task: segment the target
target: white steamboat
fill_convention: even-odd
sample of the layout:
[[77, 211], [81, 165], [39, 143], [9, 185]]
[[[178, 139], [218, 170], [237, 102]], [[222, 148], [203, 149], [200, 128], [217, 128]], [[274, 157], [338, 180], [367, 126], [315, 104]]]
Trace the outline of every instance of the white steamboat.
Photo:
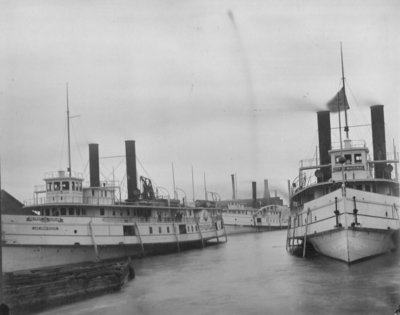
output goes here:
[[227, 209], [223, 209], [223, 218], [226, 230], [228, 234], [233, 234], [249, 232], [255, 232], [268, 231], [287, 228], [289, 214], [289, 210], [287, 206], [277, 205], [273, 204], [261, 207], [262, 208], [257, 209], [243, 205], [237, 202], [238, 203], [229, 203]]
[[[2, 214], [2, 264], [3, 272], [7, 272], [101, 260], [118, 259], [178, 251], [189, 248], [205, 246], [209, 242], [219, 242], [227, 239], [222, 220], [220, 209], [214, 208], [181, 206], [179, 201], [156, 197], [150, 179], [140, 177], [141, 190], [138, 188], [136, 166], [135, 141], [125, 141], [126, 156], [128, 200], [124, 201], [118, 200], [117, 196], [120, 188], [108, 183], [100, 183], [98, 144], [89, 144], [90, 176], [90, 186], [85, 188], [82, 175], [71, 173], [70, 144], [68, 139], [69, 170], [47, 174], [44, 179], [45, 187], [36, 189], [34, 200], [25, 206], [22, 213]], [[68, 137], [69, 135], [69, 109], [68, 112]]]
[[[319, 145], [320, 163], [311, 163], [301, 162], [298, 177], [293, 183], [290, 193], [291, 214], [287, 236], [287, 249], [291, 252], [296, 252], [305, 256], [308, 249], [312, 248], [319, 253], [345, 262], [350, 263], [388, 252], [396, 248], [399, 228], [399, 185], [397, 171], [398, 160], [395, 147], [393, 155], [389, 160], [386, 150], [383, 104], [371, 106], [372, 133], [373, 143], [373, 160], [369, 156], [369, 150], [364, 142], [350, 140], [348, 136], [347, 115], [346, 111], [348, 107], [344, 87], [333, 101], [338, 103], [339, 123], [340, 129], [340, 111], [344, 109], [346, 117], [346, 139], [336, 148], [332, 148], [331, 143], [330, 111], [324, 111], [318, 112]], [[310, 175], [310, 170], [316, 170], [314, 174]]]

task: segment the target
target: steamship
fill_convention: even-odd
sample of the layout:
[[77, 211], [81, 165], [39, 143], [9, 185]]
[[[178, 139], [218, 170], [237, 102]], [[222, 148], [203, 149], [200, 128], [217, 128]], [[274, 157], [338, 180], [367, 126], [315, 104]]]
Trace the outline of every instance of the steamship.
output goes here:
[[[392, 157], [386, 153], [384, 105], [374, 105], [370, 107], [371, 113], [373, 149], [373, 159], [371, 159], [365, 141], [350, 140], [347, 121], [347, 113], [348, 105], [345, 92], [343, 74], [343, 86], [340, 91], [328, 105], [331, 110], [318, 112], [319, 161], [304, 160], [300, 162], [299, 175], [290, 186], [290, 201], [291, 215], [289, 219], [286, 247], [288, 251], [306, 256], [309, 249], [321, 254], [347, 263], [351, 263], [389, 252], [396, 248], [399, 228], [399, 186], [397, 170], [398, 160], [395, 147]], [[340, 141], [338, 147], [331, 144], [330, 112], [338, 112]], [[340, 117], [343, 111], [345, 115], [345, 130], [346, 136], [343, 142]]]
[[227, 209], [224, 209], [222, 214], [227, 234], [234, 234], [250, 232], [257, 232], [268, 231], [287, 228], [289, 214], [289, 210], [287, 206], [273, 204], [257, 208], [247, 207], [239, 203], [230, 203]]
[[268, 187], [268, 180], [264, 180], [264, 194], [263, 198], [257, 198], [256, 187], [256, 182], [252, 182], [252, 190], [253, 198], [250, 200], [236, 200], [235, 194], [236, 196], [234, 175], [232, 175], [233, 199], [224, 205], [222, 215], [227, 234], [235, 234], [251, 232], [257, 232], [268, 231], [287, 228], [289, 215], [289, 210], [288, 206], [283, 205], [283, 201], [276, 194], [275, 197], [271, 197]]
[[112, 183], [100, 182], [98, 144], [89, 144], [90, 186], [85, 188], [83, 175], [71, 172], [70, 159], [68, 170], [45, 174], [44, 178], [45, 186], [37, 188], [34, 193], [35, 199], [23, 207], [23, 213], [2, 214], [2, 228], [3, 272], [8, 272], [94, 261], [141, 257], [147, 255], [175, 252], [186, 249], [205, 246], [210, 242], [215, 243], [227, 240], [220, 209], [199, 203], [195, 207], [182, 206], [178, 200], [156, 196], [150, 178], [140, 177], [140, 187], [138, 187], [136, 164], [135, 141], [125, 141], [128, 197], [126, 201], [118, 200], [117, 195], [121, 188]]

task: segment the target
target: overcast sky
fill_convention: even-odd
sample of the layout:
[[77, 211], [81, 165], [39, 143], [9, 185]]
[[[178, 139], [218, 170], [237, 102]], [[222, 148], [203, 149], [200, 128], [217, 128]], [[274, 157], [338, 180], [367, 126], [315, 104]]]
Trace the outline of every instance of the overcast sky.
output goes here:
[[[71, 114], [80, 116], [71, 120], [72, 170], [88, 176], [88, 143], [98, 143], [101, 157], [124, 155], [124, 140], [135, 140], [139, 160], [138, 171], [140, 175], [149, 176], [156, 185], [166, 188], [172, 196], [172, 163], [174, 163], [176, 185], [192, 199], [192, 165], [194, 172], [196, 198], [204, 198], [203, 177], [205, 172], [208, 190], [218, 192], [224, 200], [232, 197], [230, 174], [237, 173], [239, 198], [251, 198], [251, 181], [257, 181], [259, 196], [263, 189], [263, 180], [268, 179], [272, 194], [276, 188], [279, 195], [286, 194], [288, 180], [297, 176], [299, 160], [314, 157], [318, 140], [316, 115], [341, 87], [340, 42], [343, 43], [345, 75], [350, 106], [349, 125], [370, 124], [369, 105], [385, 104], [387, 150], [391, 152], [393, 139], [399, 148], [400, 54], [400, 4], [399, 0], [319, 1], [254, 0], [210, 1], [123, 0], [119, 1], [40, 1], [1, 1], [0, 8], [0, 140], [2, 176], [2, 188], [21, 200], [32, 198], [33, 186], [41, 184], [45, 172], [67, 168], [66, 134], [66, 81], [69, 85], [69, 101]], [[101, 159], [102, 179], [111, 178], [112, 168], [122, 182], [126, 162], [121, 158]], [[370, 127], [350, 128], [350, 138], [371, 141]], [[336, 124], [338, 114], [332, 114], [332, 125]]]

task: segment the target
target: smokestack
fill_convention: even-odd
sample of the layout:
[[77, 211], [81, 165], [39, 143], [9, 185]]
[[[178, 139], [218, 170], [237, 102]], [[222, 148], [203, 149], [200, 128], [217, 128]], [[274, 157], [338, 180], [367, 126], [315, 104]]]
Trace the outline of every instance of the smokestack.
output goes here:
[[235, 178], [234, 174], [231, 174], [232, 186], [233, 195], [231, 196], [233, 196], [232, 199], [234, 200], [236, 199], [235, 190]]
[[[331, 134], [330, 115], [330, 111], [317, 111], [318, 123], [319, 150], [320, 161], [320, 165], [326, 165], [331, 163], [329, 152], [331, 149]], [[320, 169], [321, 172], [319, 172], [322, 176], [317, 177], [318, 182], [323, 182], [329, 180], [331, 177], [331, 167], [325, 167]]]
[[270, 198], [270, 192], [268, 186], [268, 180], [266, 179], [264, 179], [264, 191], [263, 198], [269, 200]]
[[136, 160], [135, 145], [135, 141], [131, 140], [127, 140], [126, 142], [125, 140], [126, 156], [126, 163], [127, 181], [128, 197], [128, 201], [133, 201], [138, 200], [137, 174], [136, 171]]
[[99, 165], [99, 155], [98, 144], [91, 143], [93, 144], [89, 144], [89, 158], [90, 178], [90, 186], [93, 187], [100, 187]]
[[253, 207], [256, 208], [257, 206], [257, 195], [256, 182], [254, 182], [256, 181], [252, 182], [252, 193]]
[[[375, 161], [382, 160], [386, 160], [386, 148], [385, 137], [384, 114], [384, 105], [374, 105], [369, 108], [371, 108], [371, 122], [372, 130], [373, 152], [373, 156]], [[386, 163], [375, 164], [375, 178], [385, 178], [385, 171]]]

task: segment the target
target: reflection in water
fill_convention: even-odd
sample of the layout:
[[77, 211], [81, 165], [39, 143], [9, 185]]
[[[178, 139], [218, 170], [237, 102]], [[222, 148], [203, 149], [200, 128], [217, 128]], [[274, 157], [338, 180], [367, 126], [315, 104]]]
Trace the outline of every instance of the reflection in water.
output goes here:
[[230, 236], [228, 243], [209, 247], [203, 250], [195, 250], [169, 255], [144, 258], [135, 262], [136, 278], [120, 292], [49, 310], [40, 314], [112, 314], [116, 315], [131, 314], [297, 314], [391, 314], [400, 302], [400, 261], [398, 252], [379, 257], [349, 266], [343, 263], [319, 256], [307, 259], [298, 258], [287, 254], [285, 248], [286, 231], [271, 232]]

